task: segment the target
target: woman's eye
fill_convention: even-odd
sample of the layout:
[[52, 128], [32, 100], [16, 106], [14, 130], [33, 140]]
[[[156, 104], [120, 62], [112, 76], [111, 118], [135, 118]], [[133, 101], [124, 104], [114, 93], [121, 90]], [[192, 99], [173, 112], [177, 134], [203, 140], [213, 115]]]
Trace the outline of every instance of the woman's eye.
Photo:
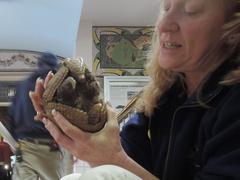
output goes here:
[[199, 12], [195, 11], [185, 11], [184, 10], [185, 14], [191, 15], [195, 15]]
[[203, 7], [199, 5], [200, 6], [187, 5], [189, 6], [186, 6], [183, 10], [185, 14], [190, 15], [195, 15], [201, 12], [203, 8]]

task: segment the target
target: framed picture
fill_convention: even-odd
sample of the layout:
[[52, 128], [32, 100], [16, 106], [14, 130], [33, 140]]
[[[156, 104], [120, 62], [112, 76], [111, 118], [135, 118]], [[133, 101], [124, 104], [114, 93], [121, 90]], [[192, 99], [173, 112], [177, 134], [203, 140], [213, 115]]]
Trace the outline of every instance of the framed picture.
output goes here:
[[[110, 102], [115, 111], [119, 113], [128, 103], [132, 98], [140, 92], [149, 81], [149, 77], [147, 76], [105, 76], [104, 79], [104, 98], [105, 102]], [[124, 120], [122, 125], [127, 121], [127, 120], [128, 119]]]
[[125, 69], [142, 69], [146, 60], [147, 53], [150, 45], [151, 37], [150, 35], [128, 34], [124, 35], [114, 34], [103, 34], [101, 35], [100, 36], [100, 56], [101, 60], [100, 64], [100, 68], [115, 68], [120, 69], [118, 68]]
[[128, 26], [94, 26], [92, 30], [93, 36], [93, 55], [94, 59], [93, 62], [92, 71], [95, 75], [108, 76], [116, 75], [119, 76], [147, 76], [146, 72], [144, 69], [144, 64], [146, 63], [147, 55], [151, 42], [154, 27]]

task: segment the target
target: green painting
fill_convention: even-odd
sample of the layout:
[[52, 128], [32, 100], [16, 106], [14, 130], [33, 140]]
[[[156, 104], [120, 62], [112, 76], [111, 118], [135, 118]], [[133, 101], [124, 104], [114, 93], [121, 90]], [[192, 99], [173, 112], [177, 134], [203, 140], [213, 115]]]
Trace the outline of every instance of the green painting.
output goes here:
[[154, 28], [152, 27], [105, 27], [94, 26], [93, 29], [93, 56], [94, 58], [93, 62], [92, 71], [95, 75], [100, 76], [110, 75], [127, 76], [143, 76], [147, 75], [144, 67], [149, 49]]
[[148, 50], [150, 45], [151, 37], [150, 35], [139, 35], [129, 34], [125, 35], [109, 34], [104, 34], [100, 36], [100, 55], [101, 59], [100, 66], [102, 68], [120, 68], [141, 69], [145, 63]]

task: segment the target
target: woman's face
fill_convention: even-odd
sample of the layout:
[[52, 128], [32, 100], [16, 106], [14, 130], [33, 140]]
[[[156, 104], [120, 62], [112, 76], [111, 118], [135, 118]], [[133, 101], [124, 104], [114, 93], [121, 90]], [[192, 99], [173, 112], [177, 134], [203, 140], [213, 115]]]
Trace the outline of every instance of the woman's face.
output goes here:
[[225, 9], [222, 0], [164, 0], [164, 12], [162, 18], [159, 23], [160, 44], [159, 59], [159, 63], [162, 68], [174, 71], [187, 73], [200, 72], [204, 70], [209, 66], [209, 61], [211, 64], [211, 58], [204, 58], [210, 50], [214, 48], [218, 42], [222, 33], [222, 27], [224, 23], [225, 19]]

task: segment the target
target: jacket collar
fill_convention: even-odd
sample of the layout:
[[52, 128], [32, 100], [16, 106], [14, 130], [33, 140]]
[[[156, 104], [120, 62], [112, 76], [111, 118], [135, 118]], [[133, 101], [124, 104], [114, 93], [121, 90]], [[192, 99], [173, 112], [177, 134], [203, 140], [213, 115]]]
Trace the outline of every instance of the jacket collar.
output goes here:
[[[224, 76], [232, 70], [236, 68], [238, 66], [235, 62], [236, 56], [234, 55], [230, 57], [230, 60], [229, 60], [227, 60], [223, 63], [214, 71], [207, 77], [203, 80], [203, 85], [200, 91], [196, 93], [195, 92], [194, 98], [195, 96], [195, 101], [199, 100], [203, 102], [203, 103], [207, 103], [210, 101], [222, 91], [222, 90], [227, 87], [219, 83], [222, 79], [223, 81]], [[233, 58], [235, 60], [231, 60]]]
[[[186, 98], [184, 105], [188, 105], [199, 104], [199, 102], [201, 102], [207, 105], [212, 100], [218, 95], [219, 95], [226, 86], [219, 84], [219, 83], [227, 73], [236, 68], [236, 66], [240, 66], [238, 64], [234, 63], [235, 61], [230, 60], [229, 62], [228, 60], [223, 63], [205, 79], [202, 87], [199, 92], [195, 92], [193, 95], [188, 98]], [[176, 97], [176, 95], [181, 98], [185, 96], [186, 97], [187, 97], [186, 93], [186, 89], [184, 84], [180, 78], [176, 80], [176, 81], [170, 89], [162, 96], [158, 102], [158, 107], [166, 103], [174, 96]], [[235, 59], [237, 58], [233, 56], [229, 58], [233, 58]]]

